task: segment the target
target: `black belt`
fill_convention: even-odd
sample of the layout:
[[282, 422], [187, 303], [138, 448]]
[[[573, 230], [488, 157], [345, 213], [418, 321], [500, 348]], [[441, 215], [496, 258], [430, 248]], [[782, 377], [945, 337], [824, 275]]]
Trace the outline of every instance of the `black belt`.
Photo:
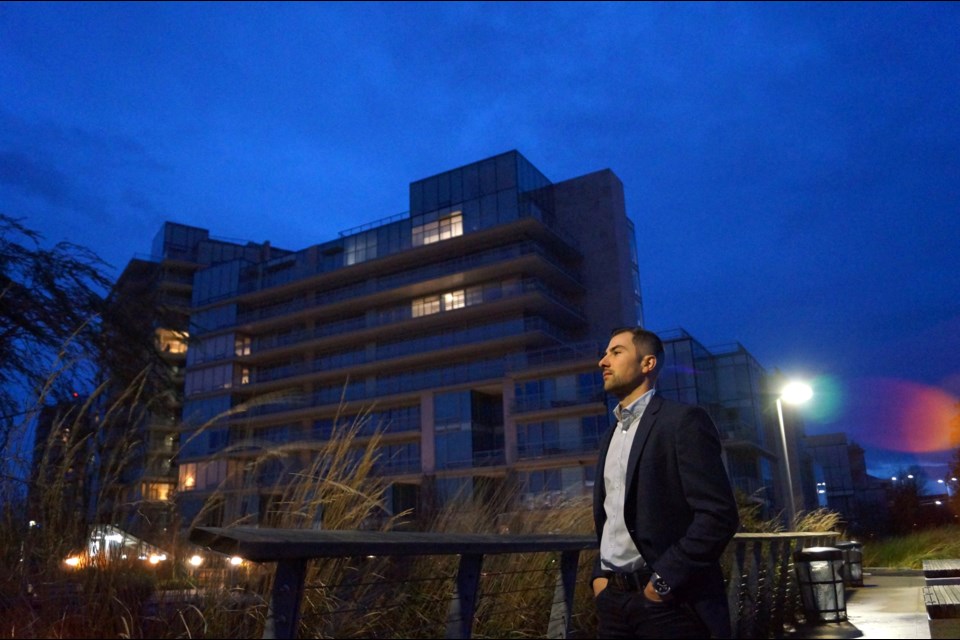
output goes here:
[[627, 573], [607, 571], [603, 572], [602, 577], [608, 578], [608, 588], [613, 588], [620, 591], [642, 591], [650, 579], [652, 572], [650, 569], [641, 569], [632, 573]]

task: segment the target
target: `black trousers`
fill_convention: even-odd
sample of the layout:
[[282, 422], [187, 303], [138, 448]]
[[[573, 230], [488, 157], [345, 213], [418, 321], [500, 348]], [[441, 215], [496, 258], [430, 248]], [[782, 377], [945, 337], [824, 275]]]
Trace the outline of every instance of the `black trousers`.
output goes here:
[[706, 638], [710, 636], [709, 630], [690, 605], [681, 602], [673, 601], [660, 603], [651, 601], [645, 597], [642, 591], [626, 591], [607, 587], [595, 599], [598, 618], [598, 638]]

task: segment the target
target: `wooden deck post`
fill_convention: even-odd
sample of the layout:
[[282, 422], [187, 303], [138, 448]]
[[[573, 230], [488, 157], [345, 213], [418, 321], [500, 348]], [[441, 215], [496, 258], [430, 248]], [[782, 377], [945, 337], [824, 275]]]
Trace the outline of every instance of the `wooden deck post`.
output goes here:
[[570, 635], [571, 617], [574, 606], [574, 598], [579, 558], [580, 551], [575, 550], [562, 552], [560, 569], [557, 579], [548, 627], [547, 638], [565, 639]]
[[471, 639], [473, 619], [476, 607], [476, 601], [483, 558], [483, 554], [463, 554], [460, 558], [458, 572], [456, 578], [456, 589], [448, 611], [446, 634], [445, 638], [458, 639]]
[[302, 559], [278, 560], [271, 597], [268, 609], [268, 613], [262, 637], [266, 640], [280, 639], [291, 640], [297, 637], [300, 605], [303, 593], [306, 573], [307, 561]]

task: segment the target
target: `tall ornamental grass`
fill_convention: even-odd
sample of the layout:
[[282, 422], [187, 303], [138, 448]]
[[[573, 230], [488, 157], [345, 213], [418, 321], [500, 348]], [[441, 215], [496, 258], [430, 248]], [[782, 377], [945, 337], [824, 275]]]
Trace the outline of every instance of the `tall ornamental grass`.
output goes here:
[[905, 535], [867, 541], [863, 542], [863, 567], [914, 569], [922, 569], [922, 560], [935, 559], [960, 559], [960, 526], [951, 524], [936, 528], [913, 532]]
[[[77, 568], [66, 567], [63, 560], [83, 547], [87, 533], [87, 512], [77, 502], [88, 498], [107, 511], [106, 519], [120, 518], [122, 469], [138, 446], [136, 432], [122, 426], [136, 423], [144, 404], [142, 379], [100, 411], [95, 430], [84, 420], [92, 406], [105, 403], [103, 387], [95, 391], [84, 405], [58, 415], [46, 440], [38, 450], [30, 497], [5, 501], [0, 520], [0, 635], [19, 638], [222, 638], [261, 637], [266, 623], [274, 565], [247, 563], [235, 567], [209, 551], [202, 569], [189, 569], [184, 561], [198, 551], [179, 530], [156, 543], [169, 553], [169, 560], [154, 567], [136, 558], [98, 557]], [[278, 497], [261, 526], [301, 529], [378, 530], [415, 527], [441, 533], [528, 533], [594, 534], [590, 496], [567, 500], [543, 510], [517, 510], [518, 497], [510, 488], [479, 498], [468, 494], [454, 499], [431, 518], [414, 522], [411, 513], [386, 514], [386, 481], [376, 473], [383, 425], [371, 425], [369, 412], [339, 421], [331, 437], [323, 442], [283, 444], [263, 450], [249, 461], [252, 469], [279, 459], [290, 460], [307, 445], [314, 448], [307, 464], [281, 476], [267, 492]], [[298, 636], [324, 638], [444, 638], [458, 564], [457, 556], [436, 556], [317, 559], [309, 563]], [[474, 637], [543, 637], [554, 601], [560, 558], [559, 553], [491, 554], [484, 559], [474, 627]], [[597, 628], [589, 579], [596, 551], [582, 553], [572, 622], [576, 637], [593, 637]], [[837, 514], [821, 510], [800, 517], [800, 530], [833, 530], [838, 524]], [[191, 526], [197, 525], [232, 491], [244, 487], [240, 478], [229, 478], [211, 496]], [[86, 461], [99, 460], [98, 482], [92, 487], [80, 482]], [[750, 523], [755, 530], [775, 530], [774, 521]], [[39, 514], [40, 527], [29, 527], [26, 513]], [[220, 418], [242, 419], [243, 406]], [[226, 527], [252, 524], [240, 519]], [[121, 434], [106, 441], [104, 433]]]

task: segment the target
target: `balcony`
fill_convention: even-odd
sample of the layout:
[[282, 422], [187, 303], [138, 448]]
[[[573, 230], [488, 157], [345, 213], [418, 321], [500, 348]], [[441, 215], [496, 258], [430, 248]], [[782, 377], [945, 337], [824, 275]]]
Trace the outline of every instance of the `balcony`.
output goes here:
[[598, 434], [572, 438], [561, 439], [531, 443], [518, 443], [518, 460], [531, 459], [548, 457], [563, 456], [582, 453], [597, 453], [599, 449], [599, 441], [600, 437]]

